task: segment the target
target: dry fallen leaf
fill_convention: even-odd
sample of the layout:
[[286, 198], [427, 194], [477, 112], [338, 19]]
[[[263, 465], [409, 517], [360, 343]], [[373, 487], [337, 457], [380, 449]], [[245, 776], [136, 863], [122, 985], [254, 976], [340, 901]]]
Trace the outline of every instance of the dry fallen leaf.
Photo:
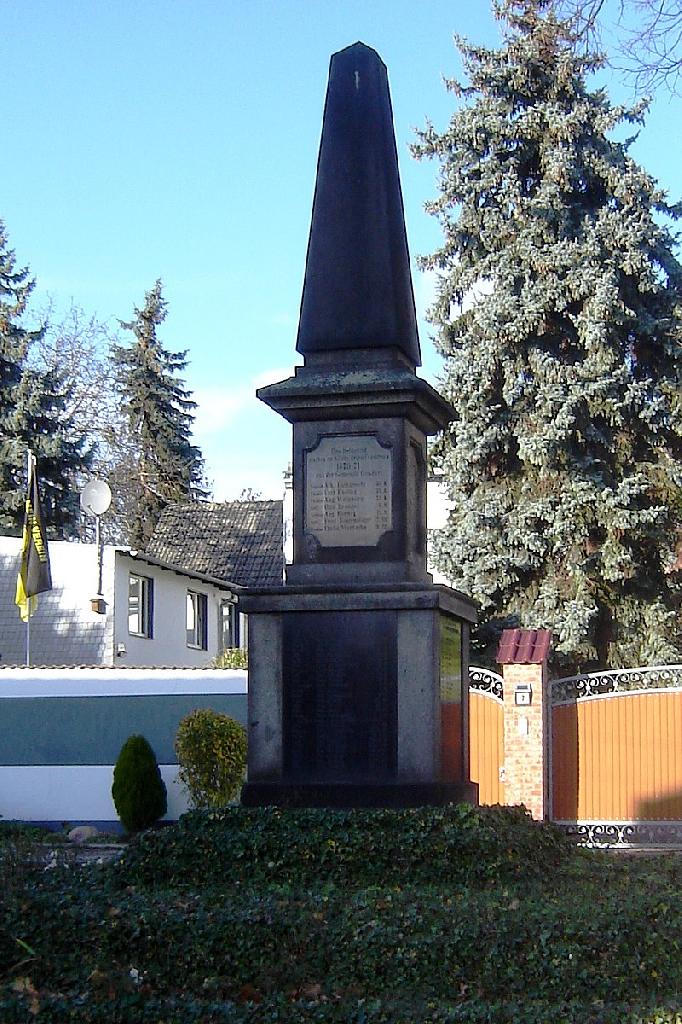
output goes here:
[[40, 1010], [40, 1002], [37, 990], [29, 977], [18, 977], [12, 983], [11, 987], [14, 992], [26, 996], [29, 1001], [29, 1010], [33, 1015], [37, 1015]]
[[262, 994], [251, 984], [247, 983], [242, 988], [238, 994], [237, 999], [238, 1003], [245, 1003], [249, 1002], [256, 1003], [260, 1003], [264, 1000]]

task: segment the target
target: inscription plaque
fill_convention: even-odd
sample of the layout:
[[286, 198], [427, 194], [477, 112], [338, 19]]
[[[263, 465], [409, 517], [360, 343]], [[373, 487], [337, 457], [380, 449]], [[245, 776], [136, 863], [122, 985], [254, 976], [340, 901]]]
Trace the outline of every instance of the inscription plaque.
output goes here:
[[461, 666], [462, 648], [461, 625], [460, 621], [442, 614], [439, 616], [440, 640], [440, 702], [460, 702], [462, 698], [462, 677]]
[[284, 766], [288, 777], [322, 781], [375, 781], [395, 776], [397, 754], [397, 620], [395, 611], [299, 612], [283, 616]]
[[391, 484], [392, 472], [392, 451], [381, 446], [374, 436], [349, 435], [343, 436], [323, 437], [315, 448], [305, 453], [305, 483], [304, 530], [313, 533], [322, 547], [375, 546], [383, 534], [392, 528]]

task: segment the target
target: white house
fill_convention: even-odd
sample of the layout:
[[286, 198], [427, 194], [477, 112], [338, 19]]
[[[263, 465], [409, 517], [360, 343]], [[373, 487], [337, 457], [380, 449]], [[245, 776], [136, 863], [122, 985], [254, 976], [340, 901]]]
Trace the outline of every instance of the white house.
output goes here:
[[[91, 665], [126, 667], [164, 666], [199, 667], [209, 664], [225, 647], [239, 646], [240, 624], [235, 602], [240, 587], [212, 576], [171, 565], [155, 557], [120, 547], [104, 545], [100, 572], [95, 544], [49, 542], [53, 589], [38, 596], [38, 607], [30, 622], [30, 664], [34, 666]], [[21, 539], [0, 537], [0, 666], [26, 664], [26, 630], [14, 601], [17, 574], [20, 563]]]

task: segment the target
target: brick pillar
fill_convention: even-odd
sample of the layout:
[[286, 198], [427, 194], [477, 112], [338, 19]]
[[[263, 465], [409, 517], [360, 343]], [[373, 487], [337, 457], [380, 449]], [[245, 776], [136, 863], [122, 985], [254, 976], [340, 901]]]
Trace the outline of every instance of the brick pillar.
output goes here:
[[550, 636], [548, 631], [504, 630], [497, 658], [502, 668], [503, 682], [505, 801], [507, 805], [524, 804], [535, 819], [543, 820], [549, 816], [549, 731], [550, 723], [547, 675], [547, 662]]

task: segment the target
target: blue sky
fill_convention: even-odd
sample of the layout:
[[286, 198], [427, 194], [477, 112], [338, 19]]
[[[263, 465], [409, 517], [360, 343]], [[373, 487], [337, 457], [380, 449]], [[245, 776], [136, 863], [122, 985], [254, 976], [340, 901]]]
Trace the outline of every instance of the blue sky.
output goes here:
[[[0, 64], [4, 77], [3, 156], [0, 172], [0, 213], [20, 265], [28, 265], [37, 281], [33, 309], [51, 298], [59, 311], [74, 302], [103, 321], [128, 320], [158, 276], [164, 283], [169, 312], [160, 337], [170, 350], [188, 349], [187, 383], [199, 404], [195, 431], [218, 499], [236, 498], [245, 486], [277, 498], [290, 452], [290, 427], [254, 397], [255, 386], [287, 376], [296, 360], [295, 342], [329, 55], [359, 39], [375, 48], [388, 66], [411, 254], [427, 253], [439, 243], [439, 225], [423, 211], [423, 203], [435, 194], [436, 165], [415, 163], [407, 149], [427, 117], [443, 129], [455, 102], [443, 87], [442, 76], [456, 77], [460, 70], [453, 32], [485, 45], [498, 45], [500, 36], [486, 0], [75, 0], [1, 0]], [[679, 196], [681, 100], [659, 95], [632, 153], [677, 200]], [[423, 374], [433, 382], [440, 368], [426, 325], [421, 323]], [[421, 314], [428, 303], [430, 283], [414, 270], [415, 293]], [[613, 99], [631, 100], [630, 88], [612, 76], [605, 77]]]

